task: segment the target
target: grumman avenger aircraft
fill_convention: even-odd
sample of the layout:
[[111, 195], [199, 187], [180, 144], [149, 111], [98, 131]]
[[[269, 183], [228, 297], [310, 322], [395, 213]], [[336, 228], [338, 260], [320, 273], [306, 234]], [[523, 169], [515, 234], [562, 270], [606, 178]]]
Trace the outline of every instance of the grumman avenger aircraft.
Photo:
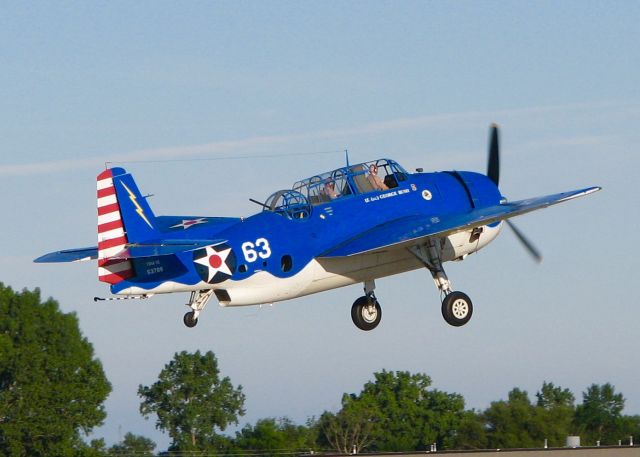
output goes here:
[[508, 201], [498, 189], [499, 175], [498, 129], [494, 124], [491, 128], [487, 175], [466, 171], [408, 172], [392, 159], [381, 159], [345, 166], [295, 182], [291, 188], [275, 192], [262, 203], [262, 211], [247, 218], [176, 216], [156, 216], [129, 173], [121, 168], [105, 169], [97, 178], [98, 246], [60, 251], [39, 257], [35, 262], [65, 262], [98, 259], [98, 279], [111, 285], [111, 292], [123, 298], [146, 298], [160, 293], [190, 292], [189, 310], [184, 317], [184, 325], [193, 328], [206, 304], [214, 295], [221, 306], [244, 306], [278, 302], [357, 283], [364, 283], [364, 294], [352, 304], [351, 319], [360, 330], [373, 330], [381, 320], [381, 307], [374, 293], [376, 279], [426, 266], [442, 296], [442, 315], [448, 324], [460, 327], [472, 317], [473, 303], [465, 293], [453, 291], [443, 267], [444, 262], [462, 260], [494, 241], [506, 221], [528, 250], [539, 259], [539, 253], [510, 222], [510, 218], [596, 192], [601, 187], [593, 187], [517, 201]]

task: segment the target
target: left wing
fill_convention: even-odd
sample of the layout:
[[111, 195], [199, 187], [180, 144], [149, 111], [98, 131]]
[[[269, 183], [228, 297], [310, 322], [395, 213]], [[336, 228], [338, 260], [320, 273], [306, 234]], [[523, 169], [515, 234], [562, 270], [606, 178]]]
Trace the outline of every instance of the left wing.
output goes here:
[[321, 254], [319, 258], [325, 258], [351, 256], [359, 254], [380, 251], [390, 247], [408, 246], [414, 244], [421, 239], [431, 237], [441, 237], [480, 226], [487, 225], [506, 219], [540, 209], [599, 191], [602, 187], [591, 187], [583, 189], [511, 202], [483, 208], [479, 208], [463, 214], [455, 214], [440, 216], [413, 215], [386, 222], [333, 247]]

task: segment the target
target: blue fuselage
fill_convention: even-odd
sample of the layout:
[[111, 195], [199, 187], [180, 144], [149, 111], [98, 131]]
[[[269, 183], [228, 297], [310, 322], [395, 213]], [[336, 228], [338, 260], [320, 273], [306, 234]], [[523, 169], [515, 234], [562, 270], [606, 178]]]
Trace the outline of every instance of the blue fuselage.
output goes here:
[[[196, 290], [211, 288], [225, 290], [217, 296], [222, 303], [234, 304], [233, 295], [226, 301], [227, 290], [236, 290], [244, 284], [254, 288], [278, 288], [278, 281], [259, 281], [257, 275], [281, 279], [295, 278], [314, 261], [347, 241], [360, 237], [390, 221], [418, 215], [436, 218], [453, 214], [463, 214], [475, 209], [499, 204], [503, 198], [494, 183], [485, 176], [476, 172], [403, 173], [395, 182], [396, 186], [387, 190], [369, 190], [361, 193], [353, 182], [347, 193], [329, 200], [307, 205], [306, 210], [296, 213], [302, 207], [289, 205], [295, 211], [286, 211], [288, 207], [268, 208], [247, 218], [191, 218], [201, 223], [176, 227], [175, 218], [167, 217], [165, 233], [173, 239], [223, 240], [222, 244], [206, 252], [183, 252], [167, 256], [134, 259], [135, 276], [112, 286], [112, 293], [136, 294], [157, 293]], [[413, 260], [404, 266], [398, 259], [397, 271], [388, 268], [378, 271], [369, 264], [352, 263], [341, 272], [369, 269], [372, 279], [421, 266]], [[294, 287], [295, 293], [281, 295], [272, 293], [258, 294], [257, 302], [267, 302], [269, 297], [284, 299], [315, 292], [317, 287], [309, 291], [295, 281], [284, 281], [282, 287]], [[353, 281], [326, 281], [327, 289], [368, 278], [353, 271], [348, 277]], [[306, 276], [305, 282], [319, 280], [318, 272]], [[236, 300], [237, 304], [254, 304], [248, 299]], [[379, 255], [372, 265], [385, 262]], [[163, 223], [163, 217], [157, 217], [158, 222]]]

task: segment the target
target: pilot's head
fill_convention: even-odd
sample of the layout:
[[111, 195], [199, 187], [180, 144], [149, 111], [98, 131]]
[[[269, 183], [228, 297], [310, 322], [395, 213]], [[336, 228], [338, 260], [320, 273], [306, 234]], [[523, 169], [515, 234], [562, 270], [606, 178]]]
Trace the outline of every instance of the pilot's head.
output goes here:
[[369, 167], [369, 170], [370, 174], [377, 174], [377, 170], [378, 170], [377, 166], [375, 164], [371, 164]]

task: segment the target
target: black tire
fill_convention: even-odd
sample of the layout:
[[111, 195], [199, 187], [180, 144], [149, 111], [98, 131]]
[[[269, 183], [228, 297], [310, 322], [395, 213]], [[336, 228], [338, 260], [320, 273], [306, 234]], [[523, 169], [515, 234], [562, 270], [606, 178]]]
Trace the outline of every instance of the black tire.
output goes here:
[[473, 306], [470, 298], [462, 292], [454, 291], [447, 295], [442, 302], [442, 313], [443, 317], [447, 323], [453, 326], [458, 327], [465, 325], [471, 318], [473, 313]]
[[192, 312], [188, 312], [184, 315], [183, 319], [184, 325], [190, 328], [192, 328], [196, 326], [198, 322], [198, 318], [194, 318], [194, 313]]
[[366, 296], [362, 296], [353, 303], [351, 311], [351, 316], [354, 323], [360, 330], [369, 331], [377, 327], [381, 320], [382, 314], [381, 308], [378, 302], [374, 298], [373, 307], [372, 309], [370, 305], [370, 298]]

